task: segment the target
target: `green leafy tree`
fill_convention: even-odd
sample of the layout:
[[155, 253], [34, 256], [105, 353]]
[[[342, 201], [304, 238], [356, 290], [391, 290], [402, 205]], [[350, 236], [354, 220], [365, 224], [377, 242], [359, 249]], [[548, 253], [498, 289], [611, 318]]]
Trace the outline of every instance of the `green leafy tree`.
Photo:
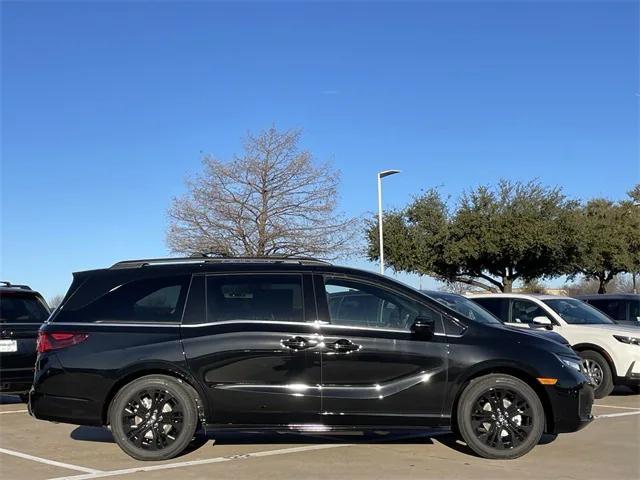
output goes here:
[[[526, 183], [502, 181], [496, 187], [482, 186], [461, 196], [450, 210], [448, 199], [443, 199], [438, 191], [432, 190], [417, 198], [404, 210], [390, 213], [384, 217], [385, 259], [394, 270], [430, 275], [449, 283], [461, 282], [488, 290], [510, 292], [516, 280], [529, 281], [537, 278], [550, 277], [568, 273], [567, 265], [573, 265], [577, 258], [577, 202], [567, 200], [559, 188], [548, 188], [535, 181]], [[371, 260], [378, 259], [377, 226], [374, 221], [368, 225], [368, 255]]]
[[581, 211], [579, 224], [581, 229], [580, 242], [580, 257], [575, 266], [573, 275], [582, 274], [588, 279], [592, 279], [598, 281], [598, 293], [606, 293], [608, 284], [620, 273], [630, 273], [637, 272], [640, 268], [640, 205], [638, 201], [640, 194], [640, 184], [629, 192], [629, 199], [619, 202], [615, 202], [605, 199], [592, 199], [585, 204]]

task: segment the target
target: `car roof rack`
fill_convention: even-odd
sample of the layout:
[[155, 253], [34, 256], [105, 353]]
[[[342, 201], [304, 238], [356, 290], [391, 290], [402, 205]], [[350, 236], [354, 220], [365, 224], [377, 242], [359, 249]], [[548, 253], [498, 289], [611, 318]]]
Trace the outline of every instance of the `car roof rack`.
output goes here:
[[13, 288], [25, 290], [32, 290], [29, 286], [25, 285], [17, 285], [13, 284], [8, 281], [0, 281], [0, 287]]
[[263, 257], [241, 256], [234, 257], [222, 256], [212, 257], [205, 255], [200, 256], [159, 258], [149, 259], [127, 260], [118, 262], [112, 265], [109, 269], [136, 268], [158, 265], [185, 264], [212, 263], [210, 264], [235, 263], [256, 263], [279, 264], [318, 265], [330, 265], [330, 263], [319, 259], [308, 257], [294, 257], [272, 256]]

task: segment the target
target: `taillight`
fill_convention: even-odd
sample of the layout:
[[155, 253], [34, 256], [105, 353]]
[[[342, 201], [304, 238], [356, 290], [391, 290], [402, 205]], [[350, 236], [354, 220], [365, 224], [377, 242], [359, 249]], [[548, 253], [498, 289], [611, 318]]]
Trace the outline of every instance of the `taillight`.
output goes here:
[[38, 333], [37, 346], [37, 352], [40, 353], [66, 348], [82, 342], [88, 338], [88, 334], [80, 333], [57, 332], [51, 333], [39, 331]]

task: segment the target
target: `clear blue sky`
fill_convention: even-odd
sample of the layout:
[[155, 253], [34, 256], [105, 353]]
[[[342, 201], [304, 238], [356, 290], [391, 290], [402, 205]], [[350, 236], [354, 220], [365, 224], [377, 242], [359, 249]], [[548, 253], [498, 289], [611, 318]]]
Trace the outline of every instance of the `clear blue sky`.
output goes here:
[[561, 185], [570, 196], [620, 198], [639, 178], [638, 112], [639, 108], [639, 4], [635, 1], [512, 2], [348, 3], [190, 3], [2, 2], [2, 279], [29, 283], [49, 297], [67, 291], [72, 271], [105, 266], [120, 259], [166, 255], [166, 209], [172, 196], [182, 193], [184, 176], [198, 171], [202, 151], [226, 158], [240, 149], [243, 133], [272, 125], [305, 128], [304, 144], [321, 159], [331, 159], [343, 173], [342, 208], [353, 215], [376, 209], [375, 173], [384, 168], [399, 168], [403, 174], [385, 180], [385, 207], [400, 207], [422, 189], [438, 185], [451, 195], [481, 183], [537, 177], [549, 185]]

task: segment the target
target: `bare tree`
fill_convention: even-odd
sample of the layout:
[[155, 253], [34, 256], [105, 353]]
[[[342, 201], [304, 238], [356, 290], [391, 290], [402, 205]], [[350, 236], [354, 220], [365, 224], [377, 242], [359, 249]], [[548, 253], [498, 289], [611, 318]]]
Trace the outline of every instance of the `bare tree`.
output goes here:
[[[581, 276], [578, 280], [571, 283], [566, 283], [563, 288], [567, 291], [570, 296], [585, 294], [599, 293], [599, 281], [593, 278], [589, 279]], [[633, 291], [632, 274], [618, 274], [611, 280], [607, 288], [607, 293], [634, 293]]]
[[[469, 283], [463, 282], [455, 282], [447, 281], [443, 279], [438, 280], [442, 283], [438, 286], [438, 290], [443, 292], [452, 293], [463, 295], [481, 292], [486, 293], [487, 289], [479, 287]], [[498, 289], [494, 290], [488, 290], [494, 292]]]
[[547, 290], [547, 286], [539, 279], [531, 279], [523, 282], [521, 287], [518, 290], [519, 293], [538, 294], [544, 294]]
[[56, 308], [61, 304], [63, 299], [64, 299], [64, 295], [62, 294], [57, 294], [55, 295], [49, 299], [48, 304], [49, 306], [52, 310]]
[[203, 157], [203, 173], [186, 181], [187, 191], [181, 198], [174, 198], [168, 211], [169, 221], [167, 239], [172, 252], [184, 254], [214, 254], [226, 256], [313, 256], [332, 259], [352, 250], [357, 220], [346, 217], [337, 211], [338, 189], [341, 174], [326, 163], [316, 163], [311, 153], [299, 147], [301, 132], [297, 130], [279, 131], [273, 127], [256, 135], [248, 134], [244, 142], [244, 153], [227, 162], [208, 156]]

